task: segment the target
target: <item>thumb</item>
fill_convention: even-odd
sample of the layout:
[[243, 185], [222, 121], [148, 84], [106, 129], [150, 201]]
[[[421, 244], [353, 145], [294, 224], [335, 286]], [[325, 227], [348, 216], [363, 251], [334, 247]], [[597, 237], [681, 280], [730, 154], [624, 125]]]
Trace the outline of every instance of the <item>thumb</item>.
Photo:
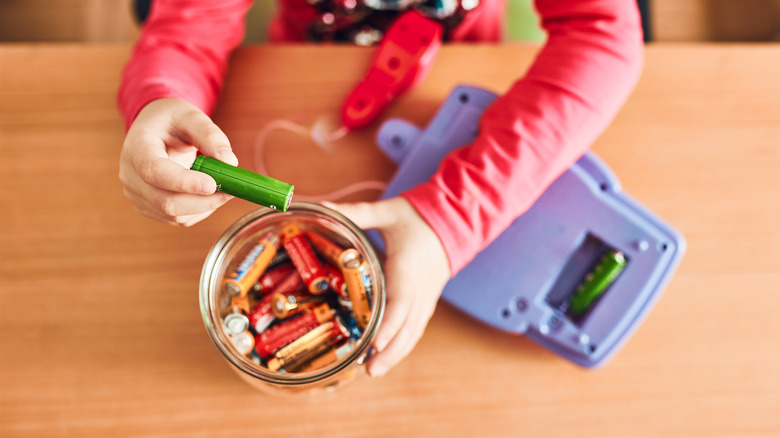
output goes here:
[[175, 121], [175, 125], [180, 129], [180, 135], [184, 141], [196, 147], [203, 155], [217, 159], [231, 165], [238, 166], [238, 160], [234, 153], [227, 137], [219, 127], [204, 113], [197, 109], [185, 112]]
[[393, 207], [393, 200], [373, 202], [346, 203], [338, 204], [330, 202], [323, 202], [324, 205], [344, 215], [362, 229], [382, 229], [393, 225], [396, 221], [396, 214]]

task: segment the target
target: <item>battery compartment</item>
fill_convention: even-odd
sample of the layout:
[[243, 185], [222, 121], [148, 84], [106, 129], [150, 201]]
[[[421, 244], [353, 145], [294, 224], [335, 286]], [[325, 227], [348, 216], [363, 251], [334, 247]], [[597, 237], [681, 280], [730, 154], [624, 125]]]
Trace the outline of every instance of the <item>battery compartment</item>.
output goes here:
[[[547, 304], [562, 316], [580, 326], [598, 305], [628, 265], [629, 261], [623, 252], [609, 245], [591, 233], [587, 233], [580, 244], [570, 255], [563, 268], [553, 284], [546, 297]], [[572, 307], [572, 301], [578, 293], [582, 292], [580, 288], [584, 283], [589, 281], [593, 282], [595, 276], [605, 275], [603, 265], [605, 257], [619, 253], [624, 260], [619, 271], [614, 275], [616, 271], [612, 271], [613, 277], [606, 281], [606, 287], [602, 287], [600, 293], [589, 301], [584, 309], [577, 311]]]

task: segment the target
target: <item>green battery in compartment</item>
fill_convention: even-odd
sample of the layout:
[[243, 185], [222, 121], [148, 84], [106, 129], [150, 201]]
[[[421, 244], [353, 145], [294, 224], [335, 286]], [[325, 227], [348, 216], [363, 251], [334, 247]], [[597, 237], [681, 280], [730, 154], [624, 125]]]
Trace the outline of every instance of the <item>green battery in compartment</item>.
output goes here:
[[575, 314], [580, 315], [584, 314], [597, 299], [611, 286], [627, 265], [627, 260], [623, 252], [616, 250], [608, 250], [601, 258], [593, 269], [587, 273], [573, 294], [569, 303], [568, 309]]
[[206, 173], [214, 178], [220, 191], [251, 202], [282, 211], [287, 211], [293, 196], [294, 186], [267, 176], [262, 175], [204, 156], [198, 156], [190, 169]]

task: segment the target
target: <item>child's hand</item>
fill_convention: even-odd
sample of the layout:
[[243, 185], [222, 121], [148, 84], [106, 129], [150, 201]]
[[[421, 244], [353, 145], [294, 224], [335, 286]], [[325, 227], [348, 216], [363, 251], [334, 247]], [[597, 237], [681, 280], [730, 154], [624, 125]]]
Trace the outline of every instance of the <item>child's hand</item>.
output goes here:
[[385, 315], [374, 341], [374, 347], [377, 351], [367, 365], [369, 375], [381, 376], [407, 356], [421, 337], [434, 311], [442, 291], [450, 276], [450, 269], [447, 256], [438, 238], [434, 232], [405, 198], [397, 197], [380, 202], [329, 205], [349, 218], [362, 229], [376, 229], [382, 234], [386, 247], [385, 269], [387, 292], [387, 305]]
[[159, 99], [148, 104], [140, 112], [128, 131], [120, 156], [119, 178], [123, 185], [124, 194], [142, 214], [160, 221], [176, 225], [190, 226], [205, 218], [232, 197], [216, 191], [217, 187], [213, 178], [203, 173], [189, 170], [198, 152], [236, 166], [238, 161], [225, 134], [215, 125], [207, 115], [193, 105], [177, 99]]

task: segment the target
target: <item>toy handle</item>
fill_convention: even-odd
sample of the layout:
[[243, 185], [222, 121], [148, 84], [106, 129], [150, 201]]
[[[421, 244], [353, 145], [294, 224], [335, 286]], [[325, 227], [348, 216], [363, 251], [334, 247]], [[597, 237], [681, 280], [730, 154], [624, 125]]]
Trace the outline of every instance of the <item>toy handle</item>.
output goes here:
[[401, 15], [388, 29], [381, 43], [370, 68], [364, 79], [357, 85], [346, 99], [342, 109], [342, 123], [349, 129], [360, 129], [374, 121], [394, 99], [424, 77], [432, 66], [442, 42], [443, 26], [414, 10], [410, 10]]

